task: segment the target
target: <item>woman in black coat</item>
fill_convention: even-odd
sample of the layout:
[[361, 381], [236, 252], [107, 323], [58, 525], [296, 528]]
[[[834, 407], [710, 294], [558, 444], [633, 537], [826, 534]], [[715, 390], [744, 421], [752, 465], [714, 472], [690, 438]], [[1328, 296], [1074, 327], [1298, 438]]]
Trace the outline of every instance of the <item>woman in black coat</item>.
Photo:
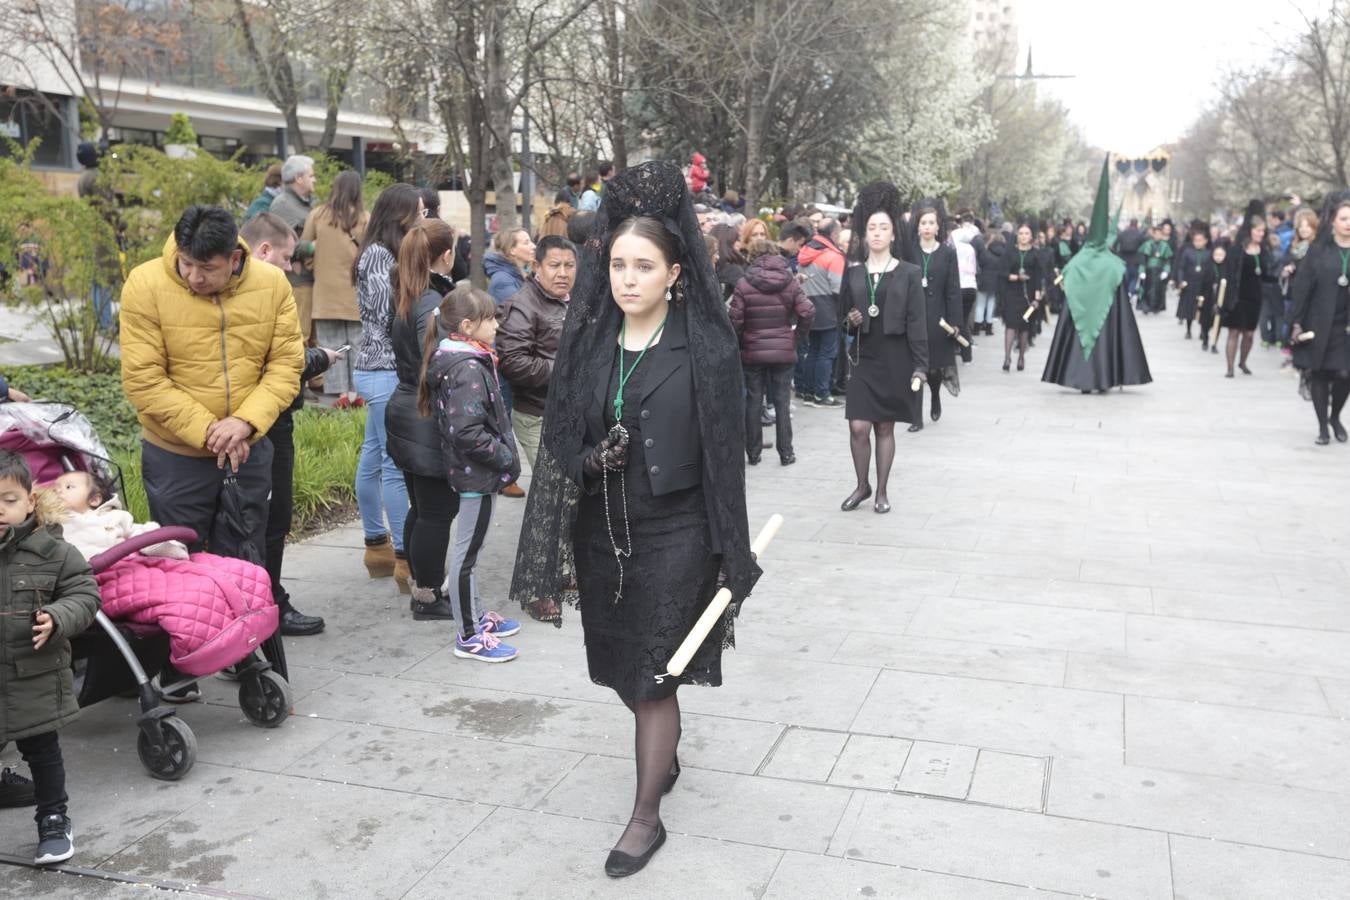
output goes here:
[[1008, 246], [1000, 231], [991, 229], [975, 240], [980, 242], [975, 247], [977, 254], [977, 295], [975, 311], [975, 334], [983, 333], [992, 336], [994, 324], [999, 315], [1000, 276]]
[[1228, 258], [1228, 283], [1222, 315], [1222, 325], [1228, 329], [1226, 352], [1227, 369], [1226, 377], [1234, 378], [1234, 362], [1246, 376], [1252, 374], [1247, 363], [1259, 322], [1264, 296], [1263, 284], [1276, 282], [1278, 275], [1276, 262], [1265, 241], [1266, 230], [1264, 205], [1257, 201], [1253, 201]]
[[[1329, 444], [1328, 425], [1333, 431], [1338, 442], [1347, 442], [1347, 432], [1339, 417], [1350, 394], [1350, 283], [1350, 193], [1342, 192], [1329, 198], [1320, 236], [1307, 253], [1294, 276], [1291, 314], [1294, 365], [1309, 373], [1312, 400], [1319, 428], [1316, 444]], [[1300, 340], [1300, 336], [1310, 332], [1313, 337]]]
[[404, 540], [413, 587], [410, 605], [415, 620], [453, 619], [453, 609], [442, 590], [452, 522], [459, 508], [458, 496], [447, 482], [447, 465], [435, 419], [422, 416], [417, 408], [427, 330], [445, 295], [454, 286], [448, 277], [455, 260], [456, 233], [450, 225], [439, 219], [424, 219], [408, 231], [401, 244], [393, 280], [397, 295], [397, 310], [392, 322], [391, 333], [398, 384], [385, 410], [388, 454], [404, 475], [410, 506], [404, 527]]
[[[954, 397], [959, 390], [957, 377], [956, 356], [959, 346], [955, 337], [941, 327], [942, 320], [960, 331], [964, 324], [960, 295], [959, 268], [955, 250], [946, 244], [945, 217], [938, 201], [924, 200], [911, 209], [911, 239], [907, 253], [908, 261], [920, 267], [921, 286], [925, 299], [928, 363], [927, 382], [931, 398], [931, 419], [937, 423], [942, 413], [940, 390], [945, 382]], [[908, 430], [915, 433], [922, 430], [922, 387], [916, 397], [917, 415]]]
[[1002, 370], [1007, 373], [1011, 367], [1011, 350], [1016, 337], [1019, 352], [1017, 366], [1018, 371], [1025, 369], [1025, 353], [1032, 327], [1030, 321], [1039, 309], [1045, 276], [1041, 255], [1033, 247], [1033, 234], [1030, 224], [1022, 223], [1016, 231], [1016, 243], [1005, 252], [998, 280], [999, 285], [1001, 313], [1005, 327], [1005, 359]]

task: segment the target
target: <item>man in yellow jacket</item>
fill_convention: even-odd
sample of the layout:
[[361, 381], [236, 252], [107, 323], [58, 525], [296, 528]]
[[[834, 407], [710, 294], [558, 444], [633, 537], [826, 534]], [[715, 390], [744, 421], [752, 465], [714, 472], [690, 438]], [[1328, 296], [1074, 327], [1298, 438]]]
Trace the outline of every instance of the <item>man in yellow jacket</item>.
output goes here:
[[[283, 271], [252, 259], [228, 210], [212, 206], [192, 206], [179, 219], [161, 257], [132, 270], [122, 291], [120, 333], [124, 390], [137, 413], [143, 431], [142, 474], [152, 518], [161, 523], [194, 527], [200, 543], [215, 553], [262, 563], [271, 481], [272, 446], [264, 435], [299, 392], [304, 354], [292, 292]], [[236, 474], [244, 534], [221, 515], [222, 491], [228, 473]]]

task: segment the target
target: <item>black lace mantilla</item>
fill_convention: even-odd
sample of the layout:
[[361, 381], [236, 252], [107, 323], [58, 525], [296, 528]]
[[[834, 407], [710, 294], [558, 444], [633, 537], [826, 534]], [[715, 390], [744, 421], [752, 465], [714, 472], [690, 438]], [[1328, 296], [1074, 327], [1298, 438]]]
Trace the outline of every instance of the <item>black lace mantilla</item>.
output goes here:
[[688, 340], [704, 458], [703, 479], [711, 526], [722, 547], [722, 568], [737, 604], [748, 595], [761, 571], [751, 557], [745, 499], [743, 381], [738, 346], [682, 173], [670, 162], [651, 162], [622, 171], [607, 184], [588, 239], [580, 249], [578, 274], [550, 384], [538, 463], [532, 476], [510, 594], [535, 617], [560, 623], [562, 602], [577, 603], [571, 541], [579, 492], [561, 461], [575, 459], [583, 450], [585, 407], [591, 401], [600, 369], [612, 357], [622, 317], [610, 291], [608, 245], [617, 227], [632, 217], [650, 216], [678, 233], [684, 250], [677, 290], [686, 305]]

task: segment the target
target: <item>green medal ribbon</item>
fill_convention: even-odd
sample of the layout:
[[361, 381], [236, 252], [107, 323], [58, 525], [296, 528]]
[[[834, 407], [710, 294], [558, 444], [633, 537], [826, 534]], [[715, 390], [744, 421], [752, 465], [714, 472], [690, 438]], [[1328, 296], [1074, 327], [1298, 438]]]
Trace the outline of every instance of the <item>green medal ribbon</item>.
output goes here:
[[1341, 276], [1338, 280], [1338, 284], [1342, 287], [1346, 287], [1350, 282], [1350, 274], [1347, 273], [1350, 271], [1350, 250], [1344, 249], [1338, 249], [1342, 264]]
[[1019, 250], [1019, 275], [1025, 273], [1025, 263], [1026, 251]]
[[1261, 255], [1259, 251], [1256, 254], [1247, 254], [1255, 258], [1255, 275], [1260, 276], [1262, 272], [1261, 267]]
[[922, 285], [927, 288], [928, 282], [927, 275], [931, 254], [926, 252], [922, 252]]
[[647, 352], [661, 334], [668, 317], [668, 311], [661, 323], [648, 340], [642, 351], [638, 355], [631, 367], [624, 369], [624, 339], [626, 332], [626, 320], [621, 327], [619, 348], [620, 352], [619, 381], [613, 404], [615, 422], [621, 424], [624, 401], [624, 390], [627, 383]]

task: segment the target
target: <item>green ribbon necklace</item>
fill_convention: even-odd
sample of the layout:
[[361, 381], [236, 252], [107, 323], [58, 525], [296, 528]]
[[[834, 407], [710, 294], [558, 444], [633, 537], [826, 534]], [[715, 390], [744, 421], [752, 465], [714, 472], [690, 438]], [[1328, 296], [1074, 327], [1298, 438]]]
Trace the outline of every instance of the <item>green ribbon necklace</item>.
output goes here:
[[1021, 275], [1025, 274], [1025, 268], [1024, 264], [1027, 251], [1023, 251], [1019, 249], [1019, 269], [1018, 274]]
[[1350, 275], [1347, 274], [1350, 269], [1350, 250], [1344, 249], [1338, 249], [1342, 264], [1342, 271], [1337, 283], [1343, 288], [1350, 285]]
[[927, 275], [929, 264], [931, 257], [930, 253], [921, 251], [923, 259], [922, 262], [922, 279], [921, 283], [924, 288], [928, 288], [928, 279]]
[[638, 355], [633, 364], [625, 370], [624, 363], [624, 340], [626, 332], [626, 319], [621, 327], [619, 347], [620, 354], [619, 377], [618, 386], [613, 403], [615, 423], [621, 423], [624, 404], [624, 391], [627, 383], [647, 352], [662, 333], [668, 317], [668, 310], [658, 327], [649, 338], [643, 349]]

